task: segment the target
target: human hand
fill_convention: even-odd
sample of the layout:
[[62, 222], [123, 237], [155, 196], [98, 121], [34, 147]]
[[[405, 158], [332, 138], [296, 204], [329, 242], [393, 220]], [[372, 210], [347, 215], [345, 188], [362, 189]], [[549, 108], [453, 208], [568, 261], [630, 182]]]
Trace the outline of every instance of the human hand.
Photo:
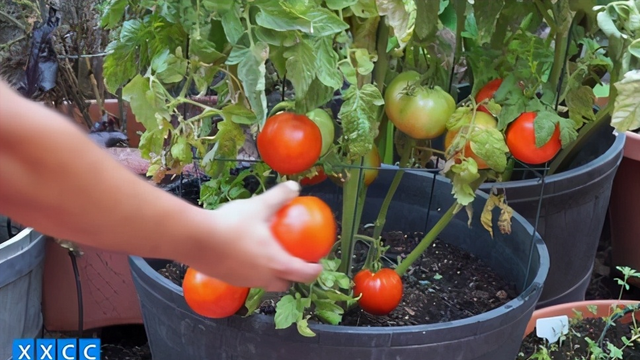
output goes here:
[[310, 283], [316, 279], [322, 269], [322, 265], [309, 263], [289, 254], [274, 237], [270, 229], [270, 223], [275, 213], [283, 206], [298, 195], [300, 187], [296, 182], [289, 181], [280, 184], [260, 195], [252, 198], [232, 201], [213, 211], [205, 211], [210, 223], [214, 226], [212, 238], [207, 239], [215, 248], [215, 252], [204, 252], [200, 249], [194, 249], [194, 256], [205, 257], [189, 264], [199, 271], [237, 286], [241, 286], [262, 288], [268, 291], [286, 291], [292, 282]]

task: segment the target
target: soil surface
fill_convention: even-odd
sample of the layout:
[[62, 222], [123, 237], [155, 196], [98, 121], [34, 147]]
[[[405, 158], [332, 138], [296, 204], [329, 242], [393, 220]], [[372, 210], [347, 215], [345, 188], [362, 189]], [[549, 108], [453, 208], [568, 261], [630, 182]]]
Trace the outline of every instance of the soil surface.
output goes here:
[[[601, 319], [583, 319], [572, 323], [570, 332], [566, 335], [566, 339], [555, 344], [550, 347], [545, 340], [538, 338], [534, 332], [524, 339], [521, 349], [521, 353], [516, 360], [536, 359], [532, 356], [542, 347], [548, 349], [550, 358], [556, 360], [566, 360], [589, 359], [592, 354], [589, 350], [589, 345], [585, 339], [585, 337], [597, 342], [606, 326], [606, 322]], [[607, 349], [608, 343], [614, 346], [618, 349], [623, 349], [623, 354], [621, 359], [628, 360], [640, 360], [640, 349], [637, 342], [635, 347], [626, 347], [621, 337], [632, 338], [632, 329], [629, 325], [621, 324], [617, 324], [608, 328], [603, 341], [603, 348]]]

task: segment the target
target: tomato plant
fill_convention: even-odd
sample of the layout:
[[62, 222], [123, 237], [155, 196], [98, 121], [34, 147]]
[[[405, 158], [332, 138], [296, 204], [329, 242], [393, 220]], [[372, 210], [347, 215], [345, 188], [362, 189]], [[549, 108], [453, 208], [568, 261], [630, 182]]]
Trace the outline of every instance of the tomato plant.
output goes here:
[[[479, 103], [487, 99], [491, 99], [494, 95], [501, 85], [503, 80], [499, 78], [487, 82], [487, 84], [483, 86], [477, 94], [475, 98], [476, 103]], [[486, 113], [491, 114], [491, 112], [483, 105], [478, 106], [478, 110]]]
[[203, 274], [192, 268], [188, 268], [183, 281], [182, 287], [185, 300], [191, 309], [198, 314], [210, 318], [224, 318], [234, 315], [244, 304], [247, 298], [250, 289], [243, 287], [237, 287]]
[[365, 311], [373, 315], [386, 315], [393, 311], [399, 304], [402, 299], [403, 293], [403, 284], [401, 278], [393, 269], [388, 268], [384, 268], [374, 273], [367, 269], [360, 270], [354, 277], [354, 296], [362, 296], [358, 301], [359, 306]]
[[335, 136], [335, 126], [333, 120], [329, 114], [325, 110], [317, 108], [311, 111], [306, 114], [308, 118], [314, 122], [319, 128], [321, 132], [322, 138], [322, 143], [321, 156], [327, 153], [330, 147], [333, 143]]
[[308, 178], [310, 177], [305, 177], [300, 180], [300, 184], [305, 186], [309, 186], [318, 184], [322, 182], [327, 179], [327, 176], [322, 167], [318, 167], [317, 169], [317, 173], [315, 176]]
[[[381, 159], [379, 151], [375, 143], [372, 148], [363, 158], [363, 162], [362, 167], [365, 168], [362, 172], [364, 173], [363, 180], [363, 184], [366, 186], [370, 186], [375, 180], [379, 174], [379, 169], [381, 165]], [[334, 183], [340, 186], [343, 186], [343, 181], [338, 177], [331, 175], [330, 177]], [[359, 162], [353, 165], [360, 165]]]
[[518, 160], [524, 163], [534, 165], [542, 164], [553, 159], [562, 147], [561, 143], [559, 126], [557, 124], [549, 141], [540, 147], [536, 147], [536, 138], [534, 122], [538, 113], [532, 112], [525, 112], [519, 116], [516, 120], [507, 127], [506, 134], [506, 139], [507, 145], [513, 157]]
[[[497, 120], [492, 116], [487, 113], [478, 111], [475, 116], [474, 126], [478, 128], [497, 128]], [[464, 153], [465, 157], [472, 158], [476, 161], [479, 169], [488, 169], [489, 165], [481, 158], [472, 151], [471, 146], [471, 142], [467, 140], [464, 147]], [[445, 150], [449, 149], [453, 143], [455, 138], [461, 130], [468, 134], [471, 130], [469, 125], [465, 125], [460, 129], [448, 131], [445, 136]], [[473, 113], [469, 113], [467, 116], [471, 117]], [[460, 152], [456, 156], [460, 157]]]
[[337, 225], [331, 208], [320, 198], [312, 196], [299, 196], [281, 208], [275, 215], [271, 227], [273, 234], [283, 247], [291, 254], [308, 262], [316, 262], [328, 255], [336, 240]]
[[290, 175], [302, 172], [312, 167], [320, 157], [322, 146], [322, 134], [320, 128], [306, 116], [289, 112], [282, 112], [268, 118], [262, 130], [257, 136], [257, 148], [263, 161], [274, 170], [283, 175]]
[[406, 71], [396, 76], [390, 83], [385, 92], [385, 111], [390, 121], [400, 130], [412, 138], [420, 140], [427, 139], [433, 139], [443, 134], [446, 129], [446, 124], [456, 107], [455, 99], [448, 93], [437, 86], [430, 88], [420, 85], [421, 75], [415, 71]]

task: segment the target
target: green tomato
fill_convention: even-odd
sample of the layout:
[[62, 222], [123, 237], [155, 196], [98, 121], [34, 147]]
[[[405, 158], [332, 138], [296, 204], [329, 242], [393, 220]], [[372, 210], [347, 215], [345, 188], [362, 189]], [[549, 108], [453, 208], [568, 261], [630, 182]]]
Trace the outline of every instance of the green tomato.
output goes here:
[[321, 132], [322, 136], [322, 145], [321, 156], [327, 152], [334, 141], [335, 133], [335, 128], [333, 120], [329, 114], [323, 109], [318, 108], [311, 111], [306, 114], [308, 118], [312, 120], [319, 128]]
[[400, 131], [417, 140], [433, 139], [443, 134], [446, 130], [446, 124], [456, 108], [456, 103], [452, 96], [437, 86], [431, 88], [420, 86], [420, 75], [415, 71], [407, 71], [400, 74], [393, 79], [385, 91], [385, 111], [388, 118]]

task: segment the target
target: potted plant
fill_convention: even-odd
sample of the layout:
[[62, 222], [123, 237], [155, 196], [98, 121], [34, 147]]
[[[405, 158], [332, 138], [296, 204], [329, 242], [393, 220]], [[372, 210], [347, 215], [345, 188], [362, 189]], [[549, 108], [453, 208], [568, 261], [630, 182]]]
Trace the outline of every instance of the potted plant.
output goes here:
[[[640, 175], [640, 116], [634, 112], [637, 105], [635, 89], [638, 79], [639, 60], [634, 49], [640, 42], [637, 32], [631, 21], [630, 15], [640, 14], [640, 9], [637, 4], [632, 2], [624, 3], [613, 2], [605, 6], [607, 11], [612, 15], [612, 25], [608, 28], [611, 35], [620, 47], [628, 49], [624, 54], [622, 71], [625, 75], [624, 79], [618, 83], [613, 85], [617, 97], [614, 101], [616, 123], [621, 131], [626, 131], [626, 141], [624, 149], [624, 155], [613, 184], [609, 211], [611, 226], [612, 260], [615, 265], [636, 268], [640, 268], [640, 255], [637, 238], [640, 233], [640, 227], [634, 216], [640, 210], [638, 206], [640, 202], [640, 189], [637, 185]], [[636, 279], [630, 279], [631, 284], [638, 286], [640, 282]]]
[[3, 216], [2, 220], [7, 226], [8, 233], [6, 238], [0, 236], [0, 300], [3, 305], [0, 311], [0, 316], [3, 320], [0, 324], [0, 357], [4, 359], [10, 359], [13, 341], [17, 338], [35, 338], [41, 335], [43, 328], [43, 318], [41, 305], [42, 293], [42, 283], [45, 249], [45, 237], [31, 228], [25, 228]]
[[[123, 95], [146, 130], [139, 145], [142, 155], [151, 160], [148, 175], [160, 180], [167, 171], [177, 172], [193, 162], [206, 173], [200, 193], [191, 199], [207, 209], [261, 192], [274, 182], [289, 178], [316, 184], [308, 191], [340, 215], [340, 241], [319, 254], [326, 271], [315, 284], [296, 284], [291, 293], [269, 298], [259, 289], [240, 289], [240, 307], [246, 304], [248, 319], [237, 315], [215, 320], [207, 319], [204, 310], [188, 304], [183, 266], [160, 260], [130, 258], [153, 356], [253, 357], [288, 358], [299, 355], [304, 346], [306, 357], [326, 357], [328, 353], [343, 357], [413, 357], [428, 348], [441, 358], [495, 359], [515, 355], [527, 320], [539, 296], [548, 265], [545, 247], [531, 226], [496, 196], [475, 192], [486, 178], [496, 179], [506, 168], [508, 151], [502, 133], [490, 128], [480, 130], [492, 152], [490, 168], [479, 170], [471, 158], [451, 159], [446, 177], [410, 169], [420, 144], [403, 132], [386, 133], [385, 142], [375, 143], [378, 133], [388, 126], [379, 124], [388, 92], [385, 85], [398, 78], [407, 82], [398, 94], [423, 94], [445, 108], [432, 120], [441, 136], [454, 112], [459, 125], [466, 126], [479, 113], [472, 101], [457, 106], [454, 98], [442, 89], [449, 89], [449, 73], [429, 44], [437, 44], [439, 3], [367, 2], [203, 2], [183, 7], [170, 3], [154, 6], [112, 0], [105, 15], [105, 26], [119, 30], [120, 36], [109, 45], [110, 54], [105, 61], [105, 77], [111, 92], [122, 86]], [[386, 312], [398, 309], [402, 324], [368, 307], [369, 316], [357, 309], [365, 307], [353, 282], [363, 266], [375, 272], [384, 264], [388, 275], [399, 279], [410, 270], [418, 282], [405, 275], [397, 285], [419, 297], [431, 292], [422, 286], [446, 278], [458, 294], [438, 301], [444, 312], [448, 301], [458, 302], [488, 300], [492, 305], [471, 311], [468, 305], [451, 318], [414, 312], [420, 302], [400, 307], [397, 295]], [[459, 251], [455, 261], [435, 260], [437, 269], [450, 263], [482, 269], [477, 259], [487, 263], [496, 277], [513, 284], [490, 294], [482, 290], [482, 276], [472, 281], [455, 280], [456, 269], [421, 276], [420, 257], [438, 241], [437, 251]], [[405, 234], [426, 228], [428, 233], [414, 238], [417, 248], [399, 240], [400, 260], [384, 260], [392, 255], [381, 244], [382, 235], [397, 229]], [[220, 71], [225, 79], [215, 85], [219, 101], [213, 106], [195, 103], [188, 97], [206, 92]], [[378, 167], [379, 159], [399, 146], [402, 167]], [[398, 69], [403, 51], [420, 60], [415, 73]], [[240, 164], [238, 153], [247, 142], [254, 143], [259, 156]], [[266, 88], [276, 78], [279, 100], [271, 107]], [[199, 115], [185, 116], [177, 107], [185, 103], [203, 109]], [[371, 237], [358, 230], [360, 224], [372, 223]], [[313, 237], [332, 231], [332, 218]], [[338, 121], [320, 108], [326, 106], [336, 110]], [[285, 129], [298, 134], [288, 139], [277, 132]], [[268, 313], [271, 301], [275, 315], [253, 313], [259, 308]], [[368, 326], [358, 320], [366, 318], [371, 323], [396, 326]], [[501, 218], [494, 227], [489, 215], [494, 212]], [[463, 3], [456, 7], [461, 17], [466, 12]], [[414, 21], [419, 16], [428, 16], [431, 22]], [[212, 338], [220, 340], [209, 346], [201, 346]], [[435, 292], [448, 292], [446, 284]]]
[[631, 268], [618, 266], [617, 270], [622, 274], [622, 278], [615, 279], [621, 288], [619, 299], [585, 301], [562, 304], [540, 309], [535, 311], [527, 328], [526, 335], [522, 345], [522, 349], [517, 359], [604, 359], [634, 359], [639, 357], [640, 331], [637, 320], [640, 320], [640, 301], [621, 301], [623, 291], [629, 287], [629, 281], [638, 278], [640, 274]]

